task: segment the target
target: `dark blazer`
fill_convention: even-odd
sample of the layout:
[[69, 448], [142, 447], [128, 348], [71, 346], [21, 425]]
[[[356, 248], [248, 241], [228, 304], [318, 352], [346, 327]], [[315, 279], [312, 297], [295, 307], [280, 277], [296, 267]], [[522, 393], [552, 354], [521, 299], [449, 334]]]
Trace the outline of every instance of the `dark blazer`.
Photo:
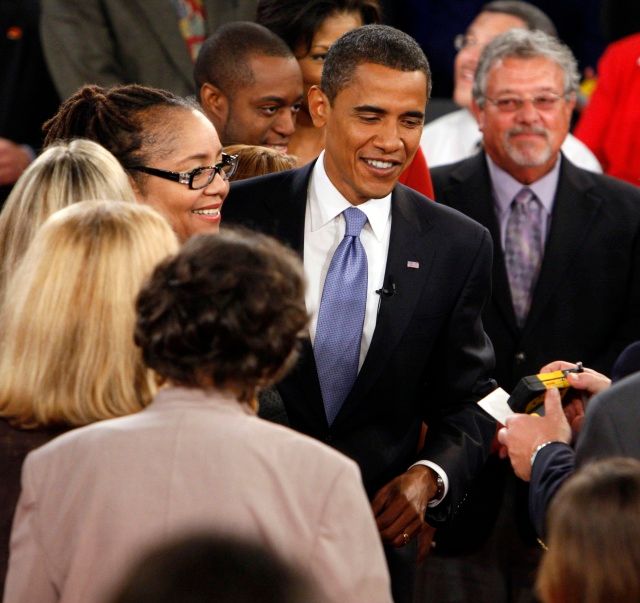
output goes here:
[[[437, 201], [459, 210], [488, 228], [494, 240], [493, 295], [484, 312], [484, 326], [494, 345], [496, 358], [495, 380], [509, 392], [521, 377], [537, 373], [542, 366], [553, 360], [583, 361], [585, 365], [608, 374], [615, 359], [626, 345], [640, 337], [640, 190], [624, 182], [578, 168], [562, 157], [558, 186], [540, 274], [533, 296], [529, 317], [521, 330], [517, 327], [511, 300], [498, 223], [494, 210], [490, 178], [484, 153], [457, 163], [433, 169], [432, 174]], [[480, 546], [492, 528], [501, 505], [506, 481], [514, 478], [508, 462], [491, 457], [480, 478], [478, 486], [470, 495], [458, 526], [453, 525], [449, 534], [441, 533], [438, 546], [455, 549]], [[526, 484], [521, 483], [515, 487], [517, 521], [525, 539], [534, 542], [534, 534], [528, 519]]]
[[[59, 100], [45, 64], [41, 46], [38, 25], [40, 9], [38, 0], [1, 0], [0, 5], [0, 137], [8, 139], [16, 143], [29, 145], [37, 154], [43, 141], [42, 123], [54, 115], [58, 107]], [[13, 186], [1, 186], [0, 191], [0, 205], [8, 195]]]
[[522, 376], [537, 373], [544, 364], [557, 359], [583, 361], [586, 365], [608, 375], [615, 359], [628, 344], [640, 338], [640, 189], [615, 179], [578, 168], [563, 157], [555, 202], [540, 275], [534, 292], [529, 318], [521, 331], [517, 326], [512, 305], [497, 219], [494, 213], [490, 179], [484, 153], [466, 160], [431, 170], [438, 202], [455, 208], [487, 227], [494, 240], [493, 295], [484, 315], [485, 328], [495, 347], [496, 359], [495, 379], [509, 392]]
[[[180, 95], [194, 94], [193, 63], [178, 27], [177, 14], [170, 0], [41, 0], [43, 11], [41, 26], [43, 45], [47, 61], [57, 88], [62, 98], [66, 98], [85, 83], [96, 83], [105, 86], [120, 84], [137, 83], [169, 90]], [[221, 24], [229, 21], [255, 18], [256, 0], [204, 0], [207, 30], [210, 34]]]
[[529, 497], [529, 508], [532, 520], [539, 534], [544, 534], [544, 523], [548, 506], [558, 489], [573, 473], [575, 469], [588, 462], [614, 456], [622, 456], [640, 459], [640, 438], [638, 431], [640, 424], [640, 373], [636, 373], [616, 383], [590, 400], [586, 410], [584, 424], [578, 439], [575, 452], [568, 445], [557, 443], [551, 444], [540, 451], [532, 468]]
[[[450, 481], [450, 495], [433, 512], [431, 521], [443, 520], [451, 509], [457, 507], [469, 481], [484, 463], [495, 424], [475, 403], [495, 386], [487, 376], [493, 362], [493, 353], [481, 323], [480, 313], [490, 291], [491, 240], [487, 231], [461, 214], [428, 201], [425, 197], [399, 184], [392, 196], [392, 222], [385, 280], [395, 284], [396, 294], [381, 298], [376, 327], [368, 353], [353, 388], [332, 425], [327, 425], [311, 345], [306, 341], [299, 365], [278, 386], [291, 426], [331, 445], [358, 461], [369, 496], [420, 458], [433, 460], [446, 471]], [[223, 224], [241, 223], [275, 236], [302, 255], [308, 182], [313, 164], [303, 168], [234, 183], [223, 207]], [[418, 442], [422, 421], [429, 425], [424, 447], [418, 452]], [[406, 266], [408, 261], [420, 264], [418, 269]]]

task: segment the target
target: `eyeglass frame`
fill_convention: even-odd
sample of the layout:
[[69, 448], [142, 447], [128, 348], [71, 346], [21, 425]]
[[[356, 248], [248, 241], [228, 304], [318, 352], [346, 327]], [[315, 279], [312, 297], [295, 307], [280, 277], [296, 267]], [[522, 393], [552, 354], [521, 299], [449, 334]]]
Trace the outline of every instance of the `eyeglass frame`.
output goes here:
[[[539, 111], [553, 110], [556, 106], [558, 101], [563, 99], [567, 100], [570, 96], [571, 93], [566, 93], [560, 94], [553, 92], [540, 93], [541, 94], [524, 98], [520, 97], [508, 97], [495, 99], [487, 96], [484, 96], [481, 100], [488, 101], [502, 113], [514, 113], [521, 110], [526, 102], [530, 101], [535, 109]], [[540, 100], [545, 97], [553, 97], [553, 104], [549, 107], [540, 107], [536, 106], [536, 101]], [[512, 109], [500, 105], [501, 101], [516, 101], [516, 107]]]
[[[222, 161], [212, 166], [202, 166], [187, 172], [177, 172], [145, 166], [132, 166], [129, 169], [141, 172], [168, 180], [188, 185], [190, 190], [200, 190], [207, 187], [215, 178], [219, 173], [223, 180], [227, 181], [232, 177], [236, 170], [238, 165], [238, 155], [232, 155], [221, 153]], [[211, 178], [202, 186], [194, 187], [193, 182], [196, 176], [206, 170], [213, 170]], [[232, 166], [228, 173], [222, 169], [227, 166]]]
[[477, 39], [470, 35], [461, 33], [456, 35], [453, 41], [453, 45], [456, 51], [460, 51], [467, 47], [476, 45], [479, 43]]

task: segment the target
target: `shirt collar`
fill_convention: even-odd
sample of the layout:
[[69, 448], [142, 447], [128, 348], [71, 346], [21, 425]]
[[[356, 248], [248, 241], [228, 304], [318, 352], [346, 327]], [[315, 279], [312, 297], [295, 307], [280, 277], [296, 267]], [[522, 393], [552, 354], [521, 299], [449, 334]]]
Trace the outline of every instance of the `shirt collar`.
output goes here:
[[[320, 229], [333, 220], [346, 209], [353, 205], [341, 194], [328, 177], [324, 165], [324, 151], [322, 151], [313, 169], [309, 188], [310, 220], [310, 228], [312, 232]], [[391, 193], [384, 197], [377, 199], [371, 199], [356, 207], [361, 210], [367, 215], [369, 225], [373, 233], [378, 240], [382, 240], [385, 235], [387, 223], [390, 217], [391, 209]]]
[[553, 167], [548, 173], [538, 180], [528, 185], [524, 185], [494, 163], [487, 153], [486, 158], [491, 178], [495, 203], [500, 214], [506, 212], [509, 208], [515, 196], [521, 189], [526, 187], [533, 191], [547, 213], [551, 214], [553, 203], [558, 185], [560, 166], [560, 153]]

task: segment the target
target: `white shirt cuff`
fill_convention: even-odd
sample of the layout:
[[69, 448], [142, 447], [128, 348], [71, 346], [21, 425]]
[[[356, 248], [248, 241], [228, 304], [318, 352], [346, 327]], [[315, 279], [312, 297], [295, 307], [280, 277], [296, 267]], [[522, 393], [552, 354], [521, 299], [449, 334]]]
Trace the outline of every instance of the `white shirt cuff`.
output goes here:
[[444, 491], [442, 496], [437, 499], [433, 499], [429, 501], [427, 506], [431, 508], [437, 506], [445, 498], [447, 494], [449, 489], [449, 485], [448, 476], [440, 466], [430, 461], [426, 460], [419, 460], [411, 466], [422, 465], [430, 468], [436, 472], [441, 478], [443, 482], [444, 486]]

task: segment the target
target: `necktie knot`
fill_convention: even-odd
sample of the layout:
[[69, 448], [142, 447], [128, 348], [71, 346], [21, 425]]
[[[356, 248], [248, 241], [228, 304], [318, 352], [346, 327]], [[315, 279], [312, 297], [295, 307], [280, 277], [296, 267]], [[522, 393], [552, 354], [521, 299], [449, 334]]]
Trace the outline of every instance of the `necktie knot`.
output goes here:
[[350, 207], [343, 211], [346, 224], [345, 229], [345, 236], [358, 237], [362, 229], [368, 220], [367, 215], [362, 211], [355, 207]]
[[525, 187], [520, 190], [514, 198], [513, 202], [514, 206], [522, 208], [525, 212], [534, 211], [538, 204], [537, 198], [531, 189]]

